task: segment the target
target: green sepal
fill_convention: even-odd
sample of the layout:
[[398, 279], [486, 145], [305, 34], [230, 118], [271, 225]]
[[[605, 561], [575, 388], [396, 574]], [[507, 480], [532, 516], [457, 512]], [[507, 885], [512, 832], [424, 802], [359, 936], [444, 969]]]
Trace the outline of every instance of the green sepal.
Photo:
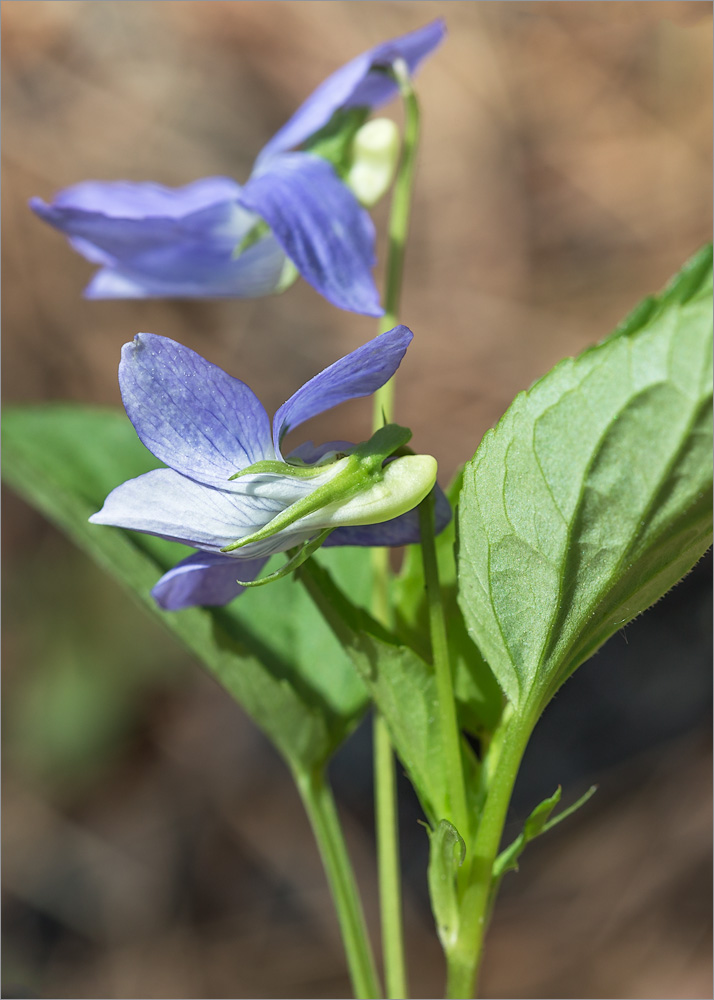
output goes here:
[[565, 809], [552, 819], [550, 818], [554, 808], [559, 803], [561, 796], [561, 787], [559, 786], [551, 797], [544, 800], [534, 809], [526, 820], [521, 834], [505, 849], [499, 854], [494, 863], [492, 874], [493, 881], [497, 882], [510, 870], [518, 871], [518, 860], [528, 843], [557, 825], [584, 805], [597, 790], [597, 786], [593, 786], [571, 806]]
[[304, 478], [308, 479], [315, 478], [325, 472], [331, 462], [323, 462], [312, 465], [296, 465], [278, 460], [261, 460], [237, 472], [229, 477], [229, 481], [234, 481], [247, 475], [273, 474], [295, 478]]
[[433, 831], [427, 827], [429, 833], [430, 847], [427, 875], [431, 904], [440, 941], [447, 954], [458, 939], [460, 909], [457, 886], [457, 873], [465, 858], [466, 848], [465, 842], [453, 825], [443, 818]]
[[[290, 526], [300, 519], [330, 504], [347, 501], [369, 487], [372, 481], [381, 478], [384, 461], [397, 449], [405, 445], [411, 438], [411, 431], [396, 424], [389, 424], [379, 429], [367, 442], [356, 447], [352, 453], [334, 464], [335, 476], [279, 513], [261, 529], [222, 548], [221, 552], [227, 553], [272, 536]], [[291, 468], [285, 463], [277, 463], [284, 468]], [[339, 471], [337, 465], [343, 466]]]
[[243, 253], [261, 240], [270, 233], [270, 227], [264, 219], [259, 219], [244, 236], [234, 249], [232, 253], [232, 258], [236, 259]]
[[235, 581], [242, 586], [248, 588], [255, 588], [281, 579], [298, 569], [323, 543], [333, 529], [326, 529], [315, 538], [305, 543], [288, 559], [286, 563], [277, 570], [262, 578], [250, 581]]
[[351, 165], [352, 144], [356, 134], [366, 121], [370, 113], [369, 107], [355, 107], [336, 111], [325, 126], [308, 138], [303, 145], [303, 150], [330, 162], [342, 178]]

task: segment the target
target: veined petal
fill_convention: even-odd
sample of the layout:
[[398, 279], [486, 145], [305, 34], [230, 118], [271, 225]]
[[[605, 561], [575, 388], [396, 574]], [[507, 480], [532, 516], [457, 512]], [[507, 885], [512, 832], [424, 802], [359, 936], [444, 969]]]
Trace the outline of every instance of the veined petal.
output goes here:
[[301, 274], [318, 292], [339, 308], [374, 316], [382, 315], [379, 297], [371, 272], [375, 262], [374, 248], [375, 236], [373, 223], [347, 186], [339, 179], [331, 164], [311, 154], [293, 153], [274, 157], [262, 172], [253, 176], [241, 191], [240, 202], [244, 207], [258, 214], [269, 224], [275, 237]]
[[307, 420], [347, 400], [370, 395], [389, 380], [399, 366], [413, 335], [406, 326], [400, 325], [370, 341], [325, 369], [306, 383], [278, 409], [273, 422], [273, 439], [276, 453], [280, 454], [280, 443], [284, 435]]
[[[218, 554], [222, 548], [260, 529], [294, 500], [300, 498], [301, 492], [283, 501], [246, 493], [237, 494], [202, 485], [169, 469], [157, 469], [122, 484], [109, 494], [101, 510], [89, 518], [92, 523], [115, 526], [155, 535]], [[232, 557], [241, 560], [266, 557], [276, 552], [282, 552], [313, 537], [318, 532], [311, 526], [291, 526], [286, 530], [237, 550]]]
[[119, 382], [126, 411], [144, 445], [161, 461], [177, 472], [205, 484], [227, 488], [229, 476], [257, 461], [274, 458], [269, 419], [261, 403], [249, 387], [189, 349], [170, 339], [151, 334], [138, 334], [132, 343], [124, 345], [119, 370]]
[[224, 546], [260, 528], [285, 507], [284, 503], [259, 497], [229, 493], [200, 484], [170, 469], [157, 469], [121, 484], [108, 495], [102, 509], [89, 518], [92, 523], [110, 525], [157, 535], [195, 547], [217, 552]]
[[266, 562], [266, 558], [252, 559], [238, 559], [206, 552], [198, 552], [183, 560], [161, 578], [152, 590], [152, 595], [160, 607], [166, 610], [179, 610], [197, 605], [210, 606], [219, 606], [230, 602], [245, 589], [236, 582], [238, 578], [247, 581], [255, 579]]
[[126, 182], [85, 182], [60, 192], [50, 206], [35, 197], [29, 203], [38, 216], [68, 236], [74, 248], [93, 263], [101, 264], [117, 275], [115, 283], [99, 275], [84, 293], [89, 297], [169, 296], [182, 297], [253, 297], [272, 293], [279, 287], [286, 256], [272, 234], [268, 234], [235, 259], [233, 253], [236, 246], [255, 224], [258, 217], [238, 204], [241, 187], [229, 178], [207, 178], [182, 188], [172, 189], [153, 184], [133, 184]]
[[445, 37], [445, 24], [440, 18], [421, 28], [376, 46], [353, 59], [330, 76], [313, 92], [288, 121], [262, 149], [255, 166], [261, 168], [273, 156], [299, 145], [325, 125], [337, 110], [344, 107], [362, 106], [376, 108], [395, 96], [397, 89], [395, 82], [384, 73], [374, 71], [377, 67], [390, 65], [397, 57], [405, 60], [412, 75], [425, 56], [435, 49]]

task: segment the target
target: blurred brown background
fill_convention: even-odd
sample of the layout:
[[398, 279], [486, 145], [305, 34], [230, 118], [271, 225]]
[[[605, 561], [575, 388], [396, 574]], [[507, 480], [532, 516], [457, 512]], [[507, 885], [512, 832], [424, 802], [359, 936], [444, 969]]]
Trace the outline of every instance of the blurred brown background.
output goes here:
[[[450, 36], [419, 75], [424, 127], [402, 312], [416, 336], [400, 375], [397, 418], [413, 428], [416, 446], [437, 456], [445, 482], [515, 395], [560, 359], [603, 337], [642, 296], [658, 288], [711, 234], [711, 4], [699, 2], [218, 2], [6, 1], [2, 3], [4, 403], [61, 399], [120, 404], [115, 373], [121, 345], [142, 329], [176, 338], [247, 381], [273, 410], [309, 376], [376, 333], [369, 319], [338, 312], [301, 281], [281, 297], [247, 302], [85, 302], [80, 295], [93, 269], [26, 209], [27, 199], [85, 179], [149, 179], [176, 186], [212, 173], [246, 178], [259, 149], [325, 75], [372, 44], [443, 16]], [[284, 767], [240, 709], [53, 529], [8, 492], [4, 509], [4, 997], [321, 997], [349, 995], [337, 933], [316, 852]], [[710, 903], [709, 575], [704, 566], [579, 672], [548, 711], [529, 751], [509, 830], [560, 781], [568, 802], [597, 779], [602, 789], [583, 814], [528, 850], [520, 874], [507, 878], [487, 953], [483, 990], [488, 997], [707, 997], [711, 995]], [[407, 917], [414, 996], [439, 996], [443, 971], [426, 901], [424, 834], [407, 787], [403, 791]], [[372, 926], [377, 927], [371, 832], [369, 735], [365, 726], [342, 751], [333, 771]], [[369, 405], [359, 401], [314, 422], [311, 436], [360, 440], [368, 434]], [[385, 204], [375, 214], [383, 233]]]

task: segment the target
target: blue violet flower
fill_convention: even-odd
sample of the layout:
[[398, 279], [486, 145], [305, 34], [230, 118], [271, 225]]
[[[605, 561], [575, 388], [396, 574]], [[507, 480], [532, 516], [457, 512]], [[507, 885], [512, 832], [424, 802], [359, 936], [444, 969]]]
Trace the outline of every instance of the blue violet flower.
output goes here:
[[[347, 355], [308, 381], [276, 413], [272, 427], [265, 409], [249, 387], [189, 349], [167, 338], [143, 333], [123, 347], [118, 377], [125, 409], [141, 441], [165, 466], [118, 485], [90, 521], [157, 535], [200, 549], [164, 575], [151, 592], [160, 606], [168, 610], [227, 603], [253, 582], [271, 554], [296, 550], [279, 575], [296, 567], [319, 545], [399, 546], [419, 541], [417, 506], [435, 484], [436, 462], [432, 457], [403, 453], [410, 431], [388, 424], [360, 447], [337, 440], [318, 447], [305, 443], [284, 457], [280, 445], [287, 432], [345, 400], [371, 395], [395, 373], [413, 336], [406, 326], [398, 326]], [[436, 529], [441, 530], [451, 517], [448, 501], [436, 487]]]
[[264, 147], [245, 186], [227, 177], [209, 177], [176, 189], [150, 183], [86, 181], [60, 191], [50, 205], [35, 197], [29, 203], [38, 216], [68, 236], [73, 247], [100, 268], [84, 291], [87, 298], [200, 297], [257, 297], [284, 290], [299, 273], [330, 302], [343, 309], [375, 316], [383, 313], [371, 271], [375, 262], [373, 223], [352, 189], [370, 205], [386, 184], [363, 194], [363, 177], [375, 177], [375, 159], [386, 158], [392, 167], [380, 169], [389, 182], [399, 147], [391, 129], [376, 127], [360, 139], [369, 113], [395, 96], [399, 88], [388, 68], [401, 59], [410, 73], [440, 44], [446, 29], [439, 19], [422, 28], [379, 45], [356, 57], [325, 80]]

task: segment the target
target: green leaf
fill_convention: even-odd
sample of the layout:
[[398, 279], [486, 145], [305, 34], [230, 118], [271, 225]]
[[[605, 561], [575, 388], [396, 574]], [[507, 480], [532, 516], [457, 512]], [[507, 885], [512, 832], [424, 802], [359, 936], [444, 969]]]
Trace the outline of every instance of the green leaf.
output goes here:
[[[444, 758], [434, 669], [410, 647], [391, 635], [364, 610], [354, 604], [335, 585], [329, 572], [311, 559], [298, 571], [311, 595], [347, 651], [387, 724], [392, 742], [408, 774], [432, 827], [449, 814], [446, 784], [444, 780]], [[479, 785], [479, 764], [468, 744], [462, 742], [468, 794], [473, 808], [477, 810], [482, 792]]]
[[[465, 730], [479, 737], [494, 732], [503, 708], [503, 697], [498, 683], [469, 634], [457, 601], [457, 578], [455, 553], [456, 515], [435, 540], [438, 568], [460, 723]], [[392, 595], [396, 616], [396, 631], [427, 661], [431, 661], [431, 644], [421, 545], [407, 546], [401, 572], [393, 581]], [[455, 512], [464, 474], [461, 469], [445, 492]]]
[[643, 302], [610, 338], [573, 359], [566, 359], [515, 401], [494, 430], [489, 431], [465, 472], [459, 514], [459, 600], [469, 627], [508, 698], [519, 707], [528, 703], [536, 714], [577, 666], [590, 657], [607, 638], [667, 592], [692, 567], [711, 543], [712, 442], [711, 437], [711, 246], [694, 257], [660, 297]]
[[[293, 766], [313, 767], [322, 764], [356, 724], [367, 704], [366, 693], [348, 658], [301, 588], [292, 580], [283, 580], [264, 590], [247, 592], [227, 607], [167, 612], [159, 610], [149, 592], [160, 576], [189, 552], [185, 547], [155, 537], [87, 523], [88, 516], [100, 508], [108, 492], [122, 482], [159, 465], [139, 441], [123, 412], [63, 404], [19, 408], [6, 412], [3, 422], [4, 476], [16, 490], [55, 523], [137, 597], [147, 610], [188, 646], [266, 732]], [[369, 560], [333, 549], [321, 557], [359, 593], [369, 588]]]
[[528, 843], [549, 830], [581, 808], [595, 793], [597, 786], [593, 786], [571, 806], [565, 809], [552, 819], [550, 818], [553, 810], [560, 801], [561, 795], [560, 785], [552, 796], [544, 800], [534, 809], [525, 822], [523, 831], [510, 846], [502, 851], [496, 859], [493, 867], [492, 878], [495, 884], [510, 870], [518, 870], [518, 860]]
[[430, 897], [437, 928], [438, 935], [443, 948], [447, 954], [458, 939], [460, 911], [456, 880], [458, 868], [462, 865], [467, 847], [454, 825], [443, 819], [433, 831], [429, 831], [430, 843], [430, 850], [427, 874]]

